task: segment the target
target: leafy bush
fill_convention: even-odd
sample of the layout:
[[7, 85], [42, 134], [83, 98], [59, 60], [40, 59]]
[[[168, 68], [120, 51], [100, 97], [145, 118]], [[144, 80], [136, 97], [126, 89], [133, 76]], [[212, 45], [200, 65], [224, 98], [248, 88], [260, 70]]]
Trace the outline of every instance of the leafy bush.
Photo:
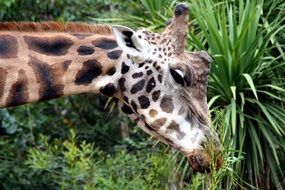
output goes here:
[[[31, 187], [35, 186], [44, 188], [59, 189], [134, 189], [163, 189], [176, 182], [175, 176], [172, 175], [175, 162], [171, 157], [163, 152], [158, 151], [152, 154], [148, 152], [142, 151], [136, 153], [128, 152], [123, 148], [114, 155], [106, 154], [98, 149], [94, 149], [93, 145], [84, 141], [77, 141], [74, 131], [71, 131], [69, 139], [63, 142], [59, 138], [50, 144], [46, 138], [42, 135], [36, 147], [32, 148], [28, 151], [28, 157], [25, 163], [37, 177], [38, 181], [35, 181]], [[163, 161], [160, 157], [164, 157]]]

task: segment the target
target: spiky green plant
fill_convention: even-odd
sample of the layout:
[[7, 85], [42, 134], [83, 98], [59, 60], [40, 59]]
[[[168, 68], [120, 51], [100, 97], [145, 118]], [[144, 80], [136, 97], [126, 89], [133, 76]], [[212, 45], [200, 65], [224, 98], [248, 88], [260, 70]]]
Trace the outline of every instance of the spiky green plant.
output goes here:
[[[190, 0], [190, 15], [191, 19], [189, 38], [189, 50], [206, 50], [213, 56], [212, 73], [209, 80], [208, 96], [214, 125], [219, 127], [221, 138], [225, 146], [237, 149], [237, 151], [233, 151], [225, 158], [240, 158], [244, 155], [244, 160], [232, 163], [231, 166], [240, 177], [234, 176], [222, 177], [223, 188], [229, 189], [234, 187], [233, 183], [238, 177], [241, 188], [251, 188], [256, 187], [269, 189], [270, 187], [281, 188], [283, 175], [280, 164], [280, 157], [285, 154], [285, 130], [284, 126], [285, 116], [284, 102], [285, 98], [285, 86], [284, 37], [285, 19], [281, 16], [285, 14], [284, 2], [276, 0], [266, 1], [265, 5], [263, 0], [256, 0], [248, 1], [242, 0], [224, 1], [212, 0]], [[141, 1], [147, 14], [142, 14], [141, 10], [135, 11], [133, 15], [129, 15], [125, 21], [132, 20], [132, 25], [146, 26], [151, 29], [157, 29], [163, 24], [160, 20], [166, 20], [172, 15], [172, 11], [175, 4], [170, 4], [159, 9], [151, 8], [150, 1]], [[189, 167], [186, 163], [183, 169], [183, 175], [187, 176]], [[226, 123], [220, 128], [218, 122], [222, 118]], [[220, 173], [215, 176], [209, 176], [213, 179], [224, 174]], [[216, 184], [222, 182], [215, 179]], [[218, 186], [210, 183], [210, 187]], [[180, 161], [183, 166], [184, 161]]]
[[[281, 172], [279, 155], [285, 152], [285, 128], [284, 124], [285, 118], [284, 99], [285, 101], [284, 75], [277, 75], [276, 71], [284, 68], [284, 60], [279, 58], [285, 55], [273, 56], [272, 52], [276, 44], [276, 34], [284, 29], [282, 11], [276, 14], [274, 20], [269, 23], [267, 18], [272, 10], [277, 9], [277, 3], [273, 0], [267, 15], [263, 15], [263, 0], [258, 0], [246, 1], [242, 0], [217, 2], [213, 0], [193, 1], [191, 3], [191, 14], [193, 14], [198, 29], [189, 34], [191, 44], [197, 49], [203, 49], [208, 50], [213, 57], [212, 69], [209, 81], [208, 94], [210, 100], [209, 105], [212, 110], [221, 110], [221, 115], [213, 115], [214, 122], [220, 117], [225, 117], [225, 124], [222, 128], [222, 138], [227, 145], [231, 141], [235, 149], [240, 150], [233, 155], [240, 156], [244, 151], [245, 155], [244, 161], [234, 166], [235, 170], [241, 175], [241, 184], [245, 187], [247, 182], [261, 188], [271, 188], [269, 187], [281, 188], [282, 172]], [[282, 7], [278, 8], [284, 11], [284, 2]]]

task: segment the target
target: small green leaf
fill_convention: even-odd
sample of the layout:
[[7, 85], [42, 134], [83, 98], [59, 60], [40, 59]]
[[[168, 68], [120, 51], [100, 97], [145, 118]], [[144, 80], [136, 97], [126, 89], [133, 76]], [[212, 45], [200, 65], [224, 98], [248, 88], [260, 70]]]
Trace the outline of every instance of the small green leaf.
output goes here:
[[250, 86], [252, 91], [254, 94], [257, 100], [258, 100], [258, 98], [255, 86], [253, 81], [250, 75], [246, 73], [245, 73], [243, 74], [242, 74], [245, 78]]
[[221, 96], [219, 95], [212, 97], [210, 101], [208, 103], [208, 108], [211, 108], [212, 104]]

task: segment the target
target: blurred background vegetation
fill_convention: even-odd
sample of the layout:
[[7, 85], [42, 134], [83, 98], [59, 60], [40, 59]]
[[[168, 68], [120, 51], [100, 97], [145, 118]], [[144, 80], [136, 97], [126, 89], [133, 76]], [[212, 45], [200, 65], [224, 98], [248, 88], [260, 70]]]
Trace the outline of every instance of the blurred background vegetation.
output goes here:
[[[209, 79], [208, 98], [214, 127], [218, 130], [225, 149], [225, 163], [221, 170], [205, 175], [193, 173], [182, 156], [161, 143], [157, 143], [151, 139], [115, 108], [113, 102], [104, 97], [93, 95], [81, 95], [35, 104], [0, 110], [0, 189], [129, 189], [271, 189], [285, 189], [284, 177], [285, 167], [285, 53], [285, 9], [283, 0], [231, 0], [189, 0], [191, 23], [189, 28], [188, 43], [188, 50], [207, 50], [213, 58], [212, 71]], [[172, 17], [174, 7], [178, 1], [162, 0], [0, 0], [0, 21], [42, 21], [49, 20], [123, 24], [134, 28], [145, 27], [160, 32], [165, 26], [165, 22]]]

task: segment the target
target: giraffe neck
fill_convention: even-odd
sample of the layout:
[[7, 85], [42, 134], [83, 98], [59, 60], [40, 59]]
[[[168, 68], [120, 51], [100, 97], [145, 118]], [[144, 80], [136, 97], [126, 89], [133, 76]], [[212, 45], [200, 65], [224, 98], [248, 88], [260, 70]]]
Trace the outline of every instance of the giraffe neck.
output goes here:
[[100, 33], [64, 32], [52, 32], [6, 31], [0, 31], [0, 107], [7, 107], [50, 99], [77, 94], [86, 93], [96, 93], [101, 92], [106, 95], [112, 96], [116, 90], [116, 84], [112, 83], [115, 74], [118, 69], [118, 65], [123, 56], [122, 52], [115, 41], [111, 32], [107, 32], [107, 34]]

